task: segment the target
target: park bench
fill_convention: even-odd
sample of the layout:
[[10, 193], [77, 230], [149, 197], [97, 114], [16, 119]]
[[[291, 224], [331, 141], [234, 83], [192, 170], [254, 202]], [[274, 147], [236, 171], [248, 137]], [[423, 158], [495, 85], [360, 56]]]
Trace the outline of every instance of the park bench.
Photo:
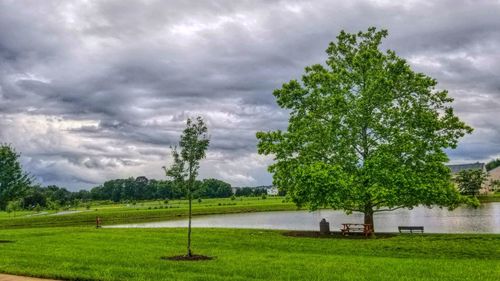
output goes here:
[[422, 226], [398, 226], [398, 229], [400, 233], [411, 233], [411, 234], [415, 232], [423, 233], [424, 231], [424, 227]]
[[365, 235], [363, 236], [368, 236], [372, 233], [372, 229], [371, 224], [363, 224], [347, 223], [343, 223], [341, 231], [342, 235], [347, 236], [352, 233], [362, 233]]

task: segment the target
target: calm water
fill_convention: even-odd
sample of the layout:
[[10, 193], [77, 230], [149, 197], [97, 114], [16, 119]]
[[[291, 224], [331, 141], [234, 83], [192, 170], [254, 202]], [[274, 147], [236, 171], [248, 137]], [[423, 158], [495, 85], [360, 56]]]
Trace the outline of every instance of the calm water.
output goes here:
[[[445, 209], [420, 207], [409, 210], [402, 209], [391, 212], [383, 212], [375, 215], [375, 227], [377, 232], [396, 232], [398, 226], [403, 225], [424, 226], [427, 233], [500, 233], [500, 202], [487, 203], [476, 209], [470, 208], [458, 208], [451, 212]], [[338, 230], [342, 223], [363, 223], [363, 215], [359, 213], [348, 215], [340, 211], [326, 210], [314, 211], [316, 212], [300, 211], [291, 211], [269, 212], [200, 216], [192, 218], [193, 227], [251, 228], [266, 229], [309, 230], [318, 230], [319, 221], [325, 217], [330, 223], [331, 230]], [[187, 220], [174, 220], [174, 221], [108, 226], [115, 228], [152, 228], [175, 227], [187, 227]]]

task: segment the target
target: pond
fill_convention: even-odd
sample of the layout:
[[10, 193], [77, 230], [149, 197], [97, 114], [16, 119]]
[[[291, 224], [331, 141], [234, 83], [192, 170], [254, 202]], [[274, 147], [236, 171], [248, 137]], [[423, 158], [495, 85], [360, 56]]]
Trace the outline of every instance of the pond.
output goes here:
[[[482, 204], [478, 209], [462, 207], [449, 212], [447, 209], [418, 207], [411, 210], [403, 209], [390, 212], [383, 212], [375, 214], [375, 231], [380, 232], [397, 232], [397, 227], [402, 225], [425, 226], [425, 233], [500, 233], [500, 202]], [[319, 221], [323, 218], [330, 222], [330, 230], [339, 230], [342, 223], [363, 223], [363, 215], [359, 213], [347, 215], [341, 211], [323, 210], [312, 212], [302, 210], [298, 211], [283, 211], [199, 216], [193, 217], [193, 227], [251, 228], [262, 229], [305, 230], [318, 230]], [[134, 224], [107, 226], [111, 228], [150, 228], [187, 227], [187, 219], [169, 221]]]

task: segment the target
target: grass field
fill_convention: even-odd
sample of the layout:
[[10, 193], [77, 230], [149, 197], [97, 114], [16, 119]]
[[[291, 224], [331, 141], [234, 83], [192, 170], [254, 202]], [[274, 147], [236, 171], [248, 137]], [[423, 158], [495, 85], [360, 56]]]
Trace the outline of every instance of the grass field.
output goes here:
[[[95, 203], [88, 209], [83, 207], [76, 210], [81, 212], [77, 213], [55, 216], [53, 211], [46, 213], [39, 214], [31, 212], [24, 212], [13, 214], [8, 214], [4, 212], [0, 212], [0, 229], [17, 228], [46, 227], [69, 226], [90, 226], [95, 225], [95, 220], [96, 216], [100, 217], [104, 225], [123, 223], [129, 223], [155, 221], [167, 220], [186, 217], [188, 205], [186, 200], [172, 200], [167, 203], [160, 201], [139, 202], [135, 204], [107, 204]], [[281, 197], [268, 197], [266, 200], [259, 197], [247, 197], [234, 200], [229, 198], [217, 199], [203, 199], [202, 202], [193, 201], [193, 214], [197, 215], [252, 212], [265, 211], [292, 210], [298, 209], [293, 203], [287, 202]]]
[[[6, 273], [69, 280], [446, 280], [500, 280], [500, 234], [482, 235], [454, 234], [397, 235], [387, 238], [381, 236], [377, 239], [332, 239], [304, 238], [285, 236], [279, 231], [232, 229], [193, 229], [193, 253], [213, 256], [215, 260], [194, 262], [161, 260], [162, 256], [185, 254], [186, 229], [94, 229], [95, 217], [100, 216], [105, 224], [142, 222], [174, 219], [187, 216], [187, 202], [183, 200], [173, 200], [166, 203], [162, 201], [139, 202], [135, 204], [111, 204], [97, 201], [88, 209], [84, 207], [78, 209], [79, 213], [55, 216], [53, 212], [43, 213], [23, 212], [14, 214], [0, 213], [0, 273]], [[279, 197], [266, 198], [208, 199], [193, 202], [195, 215], [282, 210], [294, 210], [295, 206]]]
[[[122, 203], [94, 202], [88, 207], [83, 206], [69, 211], [79, 211], [77, 213], [55, 216], [56, 211], [45, 211], [38, 213], [31, 211], [23, 211], [9, 214], [5, 212], [0, 212], [0, 229], [19, 228], [42, 227], [79, 226], [89, 226], [94, 225], [96, 216], [100, 217], [105, 225], [169, 220], [186, 217], [188, 205], [187, 200], [171, 200], [166, 203], [165, 201], [151, 201], [132, 203]], [[204, 199], [200, 202], [193, 200], [193, 215], [199, 215], [237, 213], [268, 211], [296, 210], [297, 208], [292, 202], [286, 202], [284, 197], [268, 197], [265, 199], [258, 197], [239, 197], [234, 200], [228, 198]], [[500, 194], [479, 197], [481, 202], [500, 202]]]
[[284, 236], [278, 231], [219, 229], [193, 229], [193, 248], [195, 253], [217, 257], [210, 261], [185, 262], [160, 260], [162, 256], [184, 254], [186, 233], [185, 229], [98, 229], [87, 227], [67, 227], [65, 228], [13, 229], [0, 231], [0, 239], [16, 241], [12, 243], [0, 243], [0, 272], [72, 280], [500, 280], [500, 235], [407, 235], [381, 239], [333, 239], [301, 238]]
[[500, 202], [500, 193], [494, 193], [494, 194], [479, 196], [478, 198], [481, 203], [494, 202]]

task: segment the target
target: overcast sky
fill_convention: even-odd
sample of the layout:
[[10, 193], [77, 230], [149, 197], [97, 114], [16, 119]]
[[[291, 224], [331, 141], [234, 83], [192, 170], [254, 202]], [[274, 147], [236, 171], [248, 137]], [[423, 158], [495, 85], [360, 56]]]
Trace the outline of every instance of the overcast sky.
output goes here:
[[143, 175], [152, 178], [165, 178], [160, 167], [170, 162], [169, 146], [176, 143], [188, 116], [202, 115], [207, 120], [212, 140], [207, 159], [202, 162], [201, 177], [216, 177], [237, 186], [272, 184], [267, 165], [273, 160], [256, 154], [255, 131], [285, 128], [288, 115], [275, 104], [272, 91], [288, 80], [300, 77], [305, 66], [325, 61], [327, 44], [343, 29], [350, 32], [365, 30], [370, 26], [389, 29], [389, 36], [383, 45], [408, 60], [415, 69], [438, 79], [440, 88], [448, 89], [455, 99], [454, 106], [459, 117], [475, 128], [474, 133], [463, 139], [457, 149], [448, 153], [453, 163], [489, 160], [500, 155], [500, 1], [290, 1], [123, 1], [37, 1], [1, 0], [0, 5], [0, 142], [10, 143], [21, 153], [24, 167], [43, 184], [57, 184], [73, 190], [94, 186], [109, 179]]

